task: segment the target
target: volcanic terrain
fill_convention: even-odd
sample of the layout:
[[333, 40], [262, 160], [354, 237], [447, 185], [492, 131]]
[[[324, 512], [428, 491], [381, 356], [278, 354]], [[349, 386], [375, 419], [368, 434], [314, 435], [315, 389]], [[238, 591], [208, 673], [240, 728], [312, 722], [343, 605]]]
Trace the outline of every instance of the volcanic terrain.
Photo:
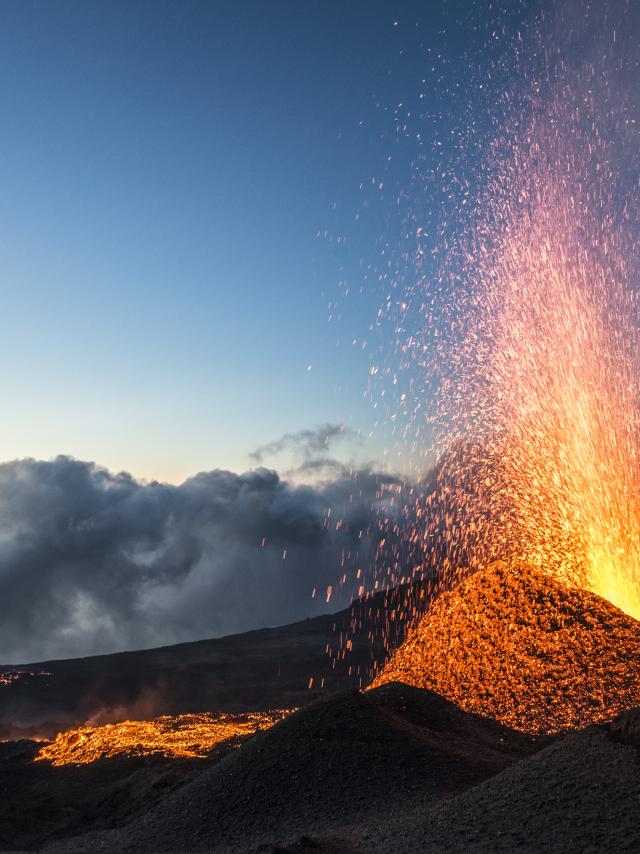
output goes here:
[[637, 710], [622, 716], [610, 725], [593, 726], [559, 739], [526, 761], [519, 763], [459, 796], [436, 805], [418, 807], [372, 829], [370, 850], [385, 854], [401, 851], [405, 854], [441, 854], [448, 851], [457, 854], [493, 854], [497, 852], [515, 852], [560, 854], [634, 852], [640, 851], [640, 763], [638, 758], [640, 714]]
[[640, 623], [595, 594], [571, 588], [525, 566], [498, 562], [472, 575], [452, 590], [441, 594], [373, 682], [374, 687], [389, 682], [400, 682], [435, 691], [465, 710], [494, 718], [514, 728], [530, 732], [558, 732], [610, 720], [621, 712], [640, 705]]
[[[399, 622], [385, 629], [385, 638], [378, 629], [387, 611], [407, 610], [415, 589], [407, 586], [365, 597], [341, 612], [316, 617], [288, 625], [159, 648], [47, 662], [0, 666], [0, 738], [53, 737], [62, 729], [127, 719], [210, 712], [237, 714], [302, 707], [329, 692], [367, 685], [372, 664], [384, 661], [387, 645], [403, 637], [403, 627]], [[340, 645], [341, 637], [350, 639], [349, 653]]]
[[460, 793], [535, 752], [546, 740], [511, 731], [495, 722], [466, 713], [434, 693], [401, 685], [386, 685], [374, 691], [336, 694], [291, 716], [226, 757], [146, 815], [122, 830], [61, 846], [59, 850], [82, 850], [82, 845], [113, 851], [245, 851], [266, 843], [276, 849], [283, 839], [317, 835], [341, 839], [342, 850], [352, 849], [350, 825], [366, 826], [381, 815], [398, 815], [411, 806], [430, 804]]
[[[190, 755], [128, 755], [88, 762], [83, 749], [73, 765], [34, 760], [42, 746], [26, 741], [0, 746], [1, 846], [74, 854], [85, 852], [209, 852], [213, 854], [298, 854], [311, 848], [322, 854], [526, 851], [564, 853], [640, 849], [640, 744], [638, 663], [640, 624], [598, 596], [567, 587], [525, 567], [496, 563], [441, 594], [383, 667], [370, 691], [326, 691], [321, 697], [257, 734], [242, 733], [209, 751], [189, 746]], [[242, 698], [246, 704], [251, 686], [248, 652], [254, 642], [254, 662], [277, 638], [278, 659], [298, 662], [281, 683], [274, 676], [272, 659], [268, 665], [272, 680], [257, 680], [256, 708], [277, 707], [273, 699], [304, 695], [300, 682], [306, 655], [307, 672], [318, 667], [319, 624], [308, 623], [226, 639], [225, 673], [244, 672]], [[374, 616], [369, 603], [355, 606], [345, 617], [368, 636], [365, 615]], [[231, 699], [230, 687], [222, 684], [218, 700], [210, 682], [210, 715]], [[73, 735], [58, 744], [76, 746]], [[57, 662], [42, 668], [55, 675]], [[306, 630], [315, 641], [301, 643]], [[165, 663], [175, 653], [161, 650]], [[354, 653], [364, 656], [365, 641]]]

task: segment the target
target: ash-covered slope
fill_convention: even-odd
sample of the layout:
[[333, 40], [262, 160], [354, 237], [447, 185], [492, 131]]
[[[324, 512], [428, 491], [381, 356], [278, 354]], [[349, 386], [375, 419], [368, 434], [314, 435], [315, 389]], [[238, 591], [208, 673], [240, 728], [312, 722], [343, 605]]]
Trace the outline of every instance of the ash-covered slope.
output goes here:
[[640, 623], [595, 594], [568, 587], [526, 567], [497, 563], [467, 578], [453, 590], [441, 594], [373, 682], [373, 687], [389, 682], [401, 682], [435, 691], [466, 710], [494, 718], [514, 728], [532, 732], [556, 732], [612, 719], [620, 712], [640, 705]]
[[49, 841], [120, 826], [147, 812], [177, 789], [205, 771], [235, 746], [234, 742], [219, 745], [206, 759], [167, 759], [161, 755], [123, 756], [82, 765], [53, 766], [47, 762], [34, 761], [42, 744], [28, 741], [0, 743], [0, 851], [39, 850]]
[[[356, 600], [348, 609], [281, 627], [263, 629], [230, 636], [153, 649], [30, 664], [0, 666], [0, 678], [4, 672], [28, 671], [19, 678], [0, 685], [0, 738], [19, 738], [33, 735], [53, 737], [61, 729], [96, 722], [199, 712], [242, 712], [303, 706], [330, 692], [366, 685], [373, 662], [382, 663], [386, 652], [382, 637], [377, 628], [386, 609], [406, 609], [405, 603], [413, 594], [413, 588], [402, 587]], [[327, 654], [327, 647], [339, 648], [340, 635], [348, 634], [352, 642], [349, 655], [336, 661]], [[404, 629], [400, 623], [393, 628], [400, 640]]]
[[435, 694], [400, 685], [387, 685], [373, 692], [336, 695], [303, 710], [250, 741], [124, 830], [89, 840], [70, 841], [56, 850], [169, 851], [249, 850], [303, 834], [325, 835], [354, 822], [364, 828], [378, 817], [394, 815], [412, 805], [429, 803], [458, 794], [538, 750], [545, 742], [462, 711]]
[[544, 750], [451, 800], [379, 826], [371, 841], [371, 850], [383, 854], [433, 854], [445, 851], [455, 854], [493, 854], [497, 852], [554, 852], [558, 854], [640, 851], [640, 764], [637, 757], [640, 744], [640, 710], [636, 710], [608, 726], [594, 726], [556, 741]]

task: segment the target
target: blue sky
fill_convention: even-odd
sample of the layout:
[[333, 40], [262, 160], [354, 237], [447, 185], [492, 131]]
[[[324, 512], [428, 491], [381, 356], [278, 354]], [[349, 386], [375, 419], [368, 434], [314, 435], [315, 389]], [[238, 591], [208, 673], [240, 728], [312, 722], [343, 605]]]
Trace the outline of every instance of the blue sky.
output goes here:
[[[69, 454], [143, 477], [179, 481], [200, 470], [218, 467], [242, 470], [249, 466], [248, 452], [282, 434], [328, 422], [343, 422], [368, 435], [376, 418], [365, 395], [370, 355], [350, 342], [367, 336], [381, 297], [376, 288], [342, 301], [337, 282], [346, 279], [357, 294], [363, 266], [378, 253], [377, 240], [395, 239], [394, 189], [408, 181], [417, 148], [397, 133], [396, 105], [417, 102], [422, 81], [445, 63], [451, 79], [427, 87], [420, 108], [440, 113], [449, 88], [485, 50], [490, 3], [442, 2], [121, 2], [57, 2], [1, 3], [0, 52], [0, 282], [3, 310], [0, 439], [3, 459]], [[378, 437], [357, 452], [365, 456], [379, 456], [385, 439]], [[372, 177], [383, 176], [391, 190], [370, 193]], [[363, 213], [367, 193], [375, 201]]]

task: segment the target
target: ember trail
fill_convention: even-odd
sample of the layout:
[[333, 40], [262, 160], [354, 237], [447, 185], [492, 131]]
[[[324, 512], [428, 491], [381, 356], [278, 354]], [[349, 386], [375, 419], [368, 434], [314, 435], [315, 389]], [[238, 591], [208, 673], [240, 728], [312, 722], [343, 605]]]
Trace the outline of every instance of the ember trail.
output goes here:
[[[445, 543], [444, 586], [462, 574], [501, 560], [529, 566], [571, 586], [596, 593], [634, 617], [640, 618], [640, 365], [635, 186], [617, 173], [615, 152], [623, 149], [634, 127], [622, 111], [616, 112], [606, 81], [606, 65], [569, 73], [558, 59], [549, 65], [547, 86], [535, 83], [526, 95], [505, 97], [502, 131], [492, 145], [482, 186], [467, 233], [453, 246], [445, 247], [447, 259], [436, 295], [421, 281], [424, 322], [443, 331], [425, 366], [426, 338], [403, 344], [438, 389], [429, 418], [435, 425], [435, 449], [439, 459], [436, 486], [427, 499], [419, 498], [413, 539], [424, 542], [425, 556], [435, 539]], [[415, 286], [406, 301], [417, 298]], [[416, 436], [424, 428], [415, 420]]]

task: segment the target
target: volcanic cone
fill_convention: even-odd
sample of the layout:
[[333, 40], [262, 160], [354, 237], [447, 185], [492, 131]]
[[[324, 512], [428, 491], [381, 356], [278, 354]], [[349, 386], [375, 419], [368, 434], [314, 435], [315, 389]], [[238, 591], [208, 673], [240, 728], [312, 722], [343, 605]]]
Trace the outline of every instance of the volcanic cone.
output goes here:
[[618, 713], [640, 705], [640, 623], [594, 593], [571, 588], [529, 568], [498, 562], [472, 575], [455, 588], [440, 595], [373, 682], [373, 687], [389, 682], [402, 682], [437, 692], [467, 711], [491, 717], [516, 729], [534, 733], [559, 732], [613, 719]]

